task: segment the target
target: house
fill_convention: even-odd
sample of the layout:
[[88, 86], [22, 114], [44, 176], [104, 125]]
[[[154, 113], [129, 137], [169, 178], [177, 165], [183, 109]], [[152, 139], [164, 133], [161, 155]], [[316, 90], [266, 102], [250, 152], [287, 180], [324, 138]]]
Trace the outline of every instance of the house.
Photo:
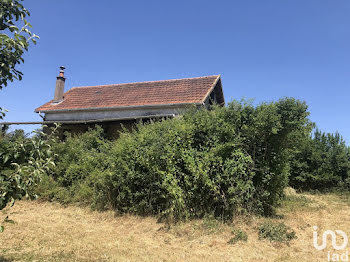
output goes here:
[[93, 86], [88, 86], [74, 87], [64, 93], [65, 83], [66, 79], [64, 75], [64, 67], [61, 67], [60, 73], [57, 77], [54, 99], [35, 109], [35, 112], [43, 116], [44, 122], [51, 124], [55, 122], [61, 123], [60, 132], [62, 136], [65, 131], [76, 133], [83, 132], [97, 124], [101, 125], [104, 129], [107, 135], [111, 137], [115, 136], [122, 127], [130, 128], [136, 121], [148, 121], [151, 119], [159, 119], [171, 117], [182, 114], [191, 106], [206, 107], [215, 103], [221, 105], [225, 104], [220, 75], [206, 76], [202, 77], [168, 80]]

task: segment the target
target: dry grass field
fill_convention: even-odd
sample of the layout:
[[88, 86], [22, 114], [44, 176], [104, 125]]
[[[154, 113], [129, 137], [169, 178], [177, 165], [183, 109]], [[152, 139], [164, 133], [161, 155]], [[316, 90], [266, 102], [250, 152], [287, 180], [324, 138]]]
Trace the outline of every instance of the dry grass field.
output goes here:
[[[0, 261], [153, 261], [304, 261], [327, 261], [327, 252], [330, 247], [323, 251], [317, 251], [313, 246], [312, 242], [313, 226], [317, 225], [321, 231], [328, 229], [340, 229], [350, 234], [350, 202], [347, 197], [336, 194], [327, 194], [323, 195], [295, 195], [285, 202], [279, 210], [279, 214], [285, 214], [281, 217], [275, 218], [242, 217], [238, 218], [231, 224], [222, 224], [213, 220], [201, 220], [182, 223], [168, 227], [151, 217], [144, 218], [133, 216], [121, 216], [117, 217], [111, 212], [100, 213], [91, 211], [87, 208], [71, 206], [67, 207], [52, 203], [33, 201], [18, 201], [14, 207], [3, 210], [0, 214], [1, 221], [7, 216], [16, 223], [5, 223], [5, 231], [0, 234]], [[298, 238], [293, 240], [288, 244], [263, 240], [259, 240], [257, 227], [259, 223], [267, 220], [282, 222], [294, 229]], [[234, 229], [240, 229], [248, 233], [248, 241], [229, 244]]]

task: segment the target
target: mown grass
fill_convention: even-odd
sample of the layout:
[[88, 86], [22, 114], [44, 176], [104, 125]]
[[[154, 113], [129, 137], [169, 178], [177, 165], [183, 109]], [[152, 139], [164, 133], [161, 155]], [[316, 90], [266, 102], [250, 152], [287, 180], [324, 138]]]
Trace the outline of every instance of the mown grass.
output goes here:
[[[350, 227], [350, 223], [347, 219], [350, 214], [350, 207], [346, 199], [341, 198], [336, 194], [306, 194], [302, 195], [296, 194], [286, 198], [278, 212], [284, 214], [283, 218], [243, 217], [237, 217], [230, 223], [224, 223], [216, 220], [211, 217], [170, 225], [157, 222], [156, 218], [131, 216], [132, 215], [117, 216], [111, 211], [101, 213], [93, 211], [87, 208], [72, 206], [64, 207], [58, 204], [45, 202], [31, 201], [21, 201], [16, 203], [14, 207], [5, 209], [0, 214], [1, 221], [7, 216], [16, 223], [5, 223], [5, 231], [0, 236], [0, 261], [157, 261], [326, 261], [327, 249], [323, 251], [317, 251], [312, 244], [313, 225], [317, 225], [320, 230], [333, 229], [340, 229], [346, 232]], [[290, 238], [287, 242], [276, 239], [259, 239], [259, 225], [268, 223], [283, 225], [295, 232], [297, 239]], [[284, 231], [270, 231], [276, 233]]]

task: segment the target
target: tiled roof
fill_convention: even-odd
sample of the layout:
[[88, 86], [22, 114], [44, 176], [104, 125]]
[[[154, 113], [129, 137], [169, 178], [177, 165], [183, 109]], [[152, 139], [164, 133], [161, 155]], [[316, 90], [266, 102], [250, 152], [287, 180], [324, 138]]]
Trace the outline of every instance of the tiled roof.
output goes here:
[[220, 82], [220, 75], [209, 76], [193, 78], [134, 83], [118, 84], [95, 86], [73, 87], [64, 94], [64, 100], [56, 105], [51, 101], [37, 108], [34, 112], [43, 112], [61, 110], [70, 110], [106, 108], [114, 108], [130, 106], [147, 106], [158, 105], [181, 104], [202, 103], [216, 84]]

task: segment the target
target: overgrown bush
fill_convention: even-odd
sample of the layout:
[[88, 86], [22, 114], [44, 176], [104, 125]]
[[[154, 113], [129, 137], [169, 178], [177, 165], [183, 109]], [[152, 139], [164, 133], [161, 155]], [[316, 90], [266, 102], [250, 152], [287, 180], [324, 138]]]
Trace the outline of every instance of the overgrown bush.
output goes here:
[[133, 134], [124, 133], [114, 146], [112, 154], [115, 160], [115, 167], [109, 179], [109, 187], [106, 191], [111, 193], [110, 198], [114, 207], [118, 210], [128, 212], [135, 212], [139, 214], [159, 214], [165, 217], [179, 218], [199, 216], [212, 213], [216, 216], [227, 217], [238, 211], [253, 208], [253, 195], [254, 187], [252, 183], [253, 171], [251, 158], [239, 148], [240, 141], [238, 137], [234, 135], [234, 131], [228, 124], [223, 122], [220, 116], [223, 112], [217, 110], [212, 112], [202, 111], [187, 115], [185, 119], [180, 118], [139, 127]]
[[[20, 130], [0, 138], [1, 190], [13, 184], [9, 178], [18, 180], [13, 183], [31, 185], [36, 183], [29, 174], [40, 174], [41, 182], [36, 188], [36, 192], [44, 199], [55, 200], [65, 203], [77, 202], [90, 205], [96, 209], [112, 208], [121, 213], [133, 213], [141, 215], [154, 215], [171, 220], [212, 216], [223, 219], [229, 219], [238, 214], [246, 213], [273, 214], [275, 207], [282, 201], [284, 194], [283, 189], [290, 183], [293, 187], [305, 189], [336, 187], [350, 188], [350, 166], [349, 149], [339, 135], [324, 134], [317, 131], [313, 137], [309, 136], [314, 125], [309, 121], [306, 104], [292, 98], [285, 98], [276, 102], [264, 103], [257, 106], [245, 101], [240, 102], [234, 101], [226, 107], [213, 107], [209, 110], [190, 109], [185, 115], [166, 120], [137, 125], [132, 132], [123, 132], [118, 140], [112, 141], [106, 139], [102, 128], [98, 127], [78, 136], [68, 136], [64, 142], [44, 139], [45, 133], [28, 139]], [[51, 171], [48, 165], [53, 161], [57, 164]], [[3, 206], [10, 200], [2, 198], [0, 205]], [[21, 176], [14, 177], [21, 172]]]
[[[49, 175], [45, 176], [36, 190], [39, 195], [44, 199], [49, 200], [55, 200], [65, 204], [73, 202], [78, 202], [88, 204], [96, 203], [95, 199], [99, 192], [95, 192], [95, 184], [106, 177], [106, 174], [114, 163], [110, 155], [112, 142], [104, 138], [103, 128], [98, 127], [78, 136], [73, 137], [68, 133], [65, 141], [53, 144], [53, 149], [55, 152], [55, 161], [56, 165]], [[104, 205], [109, 203], [99, 203]]]
[[46, 178], [38, 190], [45, 197], [58, 200], [65, 203], [75, 201], [90, 203], [96, 208], [112, 207], [120, 213], [128, 212], [143, 215], [155, 215], [172, 220], [211, 215], [224, 219], [228, 219], [237, 214], [248, 212], [252, 213], [269, 214], [282, 198], [284, 187], [288, 184], [289, 160], [300, 138], [309, 131], [311, 125], [308, 119], [307, 105], [294, 99], [285, 98], [277, 102], [267, 103], [256, 106], [246, 102], [232, 102], [225, 108], [214, 107], [209, 110], [191, 110], [183, 116], [157, 122], [137, 125], [132, 132], [122, 132], [119, 139], [113, 142], [104, 139], [102, 128], [98, 128], [82, 135], [67, 138], [65, 142], [56, 144], [54, 148], [57, 155], [55, 172]]
[[308, 118], [309, 113], [305, 103], [293, 98], [283, 98], [276, 102], [264, 103], [255, 107], [251, 104], [243, 101], [242, 103], [234, 102], [230, 103], [226, 109], [226, 121], [235, 128], [237, 135], [242, 138], [242, 147], [251, 157], [253, 161], [255, 175], [253, 179], [255, 190], [255, 194], [254, 198], [261, 204], [265, 214], [270, 214], [274, 212], [274, 207], [279, 204], [284, 195], [283, 190], [288, 183], [289, 169], [289, 161], [293, 156], [299, 145], [305, 136], [309, 134], [313, 125]]

